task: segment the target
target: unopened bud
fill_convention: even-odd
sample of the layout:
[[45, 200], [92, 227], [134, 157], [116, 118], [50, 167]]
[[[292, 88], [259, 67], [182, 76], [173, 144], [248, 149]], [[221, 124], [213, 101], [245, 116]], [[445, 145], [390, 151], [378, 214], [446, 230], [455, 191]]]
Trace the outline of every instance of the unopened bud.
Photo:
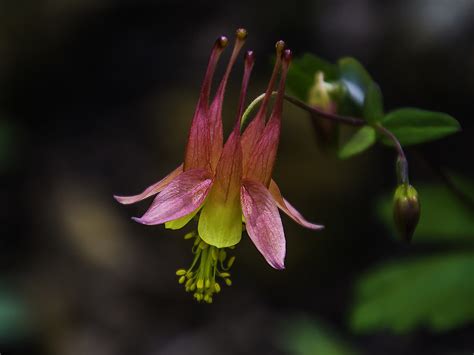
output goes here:
[[417, 192], [414, 187], [408, 184], [402, 184], [397, 187], [394, 196], [393, 209], [395, 226], [400, 236], [407, 242], [411, 241], [414, 232], [419, 220], [421, 208]]
[[[326, 81], [322, 70], [315, 73], [313, 85], [311, 87], [309, 91], [307, 100], [308, 104], [329, 113], [337, 113], [337, 108], [336, 103], [331, 96], [331, 94], [334, 90], [334, 85]], [[316, 137], [316, 142], [321, 150], [326, 153], [332, 153], [338, 150], [339, 142], [339, 125], [334, 121], [323, 119], [313, 113], [312, 117], [312, 121]]]
[[333, 103], [330, 96], [330, 92], [332, 87], [331, 84], [325, 81], [324, 73], [321, 71], [317, 71], [314, 77], [314, 81], [312, 86], [309, 91], [308, 98], [308, 103], [313, 106], [315, 106], [325, 111], [329, 112], [333, 111], [332, 108]]

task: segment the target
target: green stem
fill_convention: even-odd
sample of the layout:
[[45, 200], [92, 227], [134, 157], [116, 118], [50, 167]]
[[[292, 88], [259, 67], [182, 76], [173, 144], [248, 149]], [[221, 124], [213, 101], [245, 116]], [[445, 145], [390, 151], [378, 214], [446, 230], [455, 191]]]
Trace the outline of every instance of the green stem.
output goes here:
[[[368, 125], [366, 121], [362, 119], [346, 116], [342, 116], [324, 111], [316, 107], [310, 106], [303, 102], [295, 98], [285, 95], [285, 99], [299, 107], [312, 113], [319, 117], [335, 121], [352, 126], [363, 126]], [[382, 134], [389, 138], [393, 143], [398, 154], [397, 165], [397, 174], [399, 182], [400, 183], [408, 184], [409, 181], [408, 176], [408, 162], [401, 144], [393, 133], [379, 123], [371, 126]]]
[[[249, 105], [244, 112], [242, 116], [241, 123], [241, 129], [242, 129], [248, 120], [249, 118], [250, 113], [254, 110], [254, 108], [262, 102], [265, 96], [265, 92], [254, 99]], [[270, 95], [274, 96], [278, 93], [275, 91]]]
[[291, 96], [285, 95], [285, 99], [295, 105], [319, 117], [339, 122], [345, 124], [353, 126], [362, 126], [367, 125], [366, 121], [362, 119], [347, 116], [343, 116], [327, 112], [323, 110], [313, 106], [311, 106], [300, 100]]
[[388, 137], [393, 143], [401, 159], [406, 160], [406, 157], [402, 147], [400, 143], [394, 134], [389, 130], [383, 126], [379, 123], [378, 123], [373, 126], [378, 130], [378, 131]]
[[[315, 116], [334, 121], [344, 124], [359, 127], [368, 125], [366, 121], [362, 119], [348, 116], [343, 116], [327, 112], [314, 106], [311, 106], [300, 100], [291, 96], [285, 95], [284, 98], [291, 103], [300, 108], [311, 113]], [[403, 149], [399, 141], [393, 133], [379, 123], [372, 125], [372, 127], [390, 139], [393, 143], [398, 154], [397, 167], [397, 173], [400, 183], [408, 183], [408, 163]], [[266, 94], [262, 94], [251, 102], [243, 114], [241, 122], [241, 129], [249, 119], [250, 114], [253, 110], [264, 98]], [[272, 97], [278, 93], [276, 92], [272, 92]]]
[[379, 123], [376, 123], [373, 127], [392, 141], [396, 150], [398, 154], [397, 165], [397, 176], [400, 184], [409, 184], [408, 171], [408, 162], [406, 156], [402, 147], [399, 141], [393, 133]]

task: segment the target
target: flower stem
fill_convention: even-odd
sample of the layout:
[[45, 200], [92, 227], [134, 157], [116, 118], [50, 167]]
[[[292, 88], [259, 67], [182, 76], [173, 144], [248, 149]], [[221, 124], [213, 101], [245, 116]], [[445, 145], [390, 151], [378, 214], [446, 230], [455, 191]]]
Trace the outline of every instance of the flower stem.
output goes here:
[[408, 171], [408, 162], [406, 156], [402, 147], [400, 143], [394, 134], [389, 130], [383, 126], [379, 123], [376, 123], [373, 127], [392, 141], [396, 150], [398, 154], [397, 165], [397, 174], [399, 181], [399, 183], [404, 184], [409, 184]]
[[[368, 125], [366, 121], [362, 119], [346, 116], [342, 116], [324, 111], [316, 107], [310, 106], [298, 99], [285, 95], [285, 99], [295, 105], [319, 117], [335, 121], [341, 123], [353, 126], [363, 126]], [[377, 123], [372, 127], [390, 139], [393, 143], [398, 154], [397, 165], [397, 174], [399, 183], [408, 184], [409, 181], [408, 176], [408, 162], [401, 144], [393, 133], [379, 123]]]
[[[248, 106], [242, 115], [241, 124], [241, 129], [242, 129], [248, 120], [251, 112], [262, 102], [265, 96], [265, 92], [254, 99]], [[278, 93], [275, 91], [270, 95], [274, 96]]]
[[[300, 100], [291, 96], [285, 95], [284, 98], [291, 103], [308, 112], [318, 117], [338, 122], [344, 124], [359, 127], [368, 125], [366, 121], [362, 119], [348, 116], [343, 116], [327, 112], [314, 106], [311, 106]], [[393, 133], [379, 123], [372, 125], [372, 127], [382, 134], [389, 138], [393, 143], [398, 154], [397, 165], [397, 174], [400, 183], [408, 183], [408, 163], [403, 149], [399, 141]], [[241, 122], [241, 128], [245, 126], [243, 125], [248, 121], [250, 114], [253, 110], [264, 98], [265, 94], [261, 94], [251, 102], [243, 114]], [[272, 96], [276, 95], [278, 92], [272, 92]]]
[[394, 134], [389, 130], [380, 124], [378, 123], [374, 125], [375, 129], [389, 138], [393, 143], [397, 151], [400, 158], [406, 160], [406, 157], [402, 147], [400, 143]]
[[323, 118], [339, 122], [345, 124], [353, 126], [362, 126], [367, 125], [366, 121], [362, 119], [346, 116], [342, 116], [335, 114], [330, 113], [313, 106], [311, 106], [300, 100], [291, 96], [285, 95], [285, 99], [295, 105], [311, 113]]

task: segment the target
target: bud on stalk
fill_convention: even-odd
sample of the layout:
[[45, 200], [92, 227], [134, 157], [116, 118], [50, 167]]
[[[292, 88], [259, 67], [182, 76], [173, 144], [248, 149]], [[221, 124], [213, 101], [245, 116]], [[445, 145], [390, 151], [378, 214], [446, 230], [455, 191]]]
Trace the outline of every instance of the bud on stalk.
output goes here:
[[[331, 91], [334, 91], [334, 86], [324, 80], [324, 72], [319, 71], [315, 74], [314, 83], [309, 92], [307, 101], [310, 106], [316, 107], [326, 112], [335, 114], [337, 112], [337, 108], [336, 104], [330, 95]], [[339, 129], [339, 124], [333, 121], [322, 119], [316, 114], [312, 114], [312, 121], [317, 138], [316, 141], [319, 147], [322, 151], [327, 153], [336, 150], [338, 145]]]
[[417, 192], [414, 187], [408, 184], [400, 184], [397, 188], [394, 195], [393, 206], [394, 220], [397, 231], [404, 241], [409, 242], [411, 241], [412, 237], [419, 220], [421, 208]]

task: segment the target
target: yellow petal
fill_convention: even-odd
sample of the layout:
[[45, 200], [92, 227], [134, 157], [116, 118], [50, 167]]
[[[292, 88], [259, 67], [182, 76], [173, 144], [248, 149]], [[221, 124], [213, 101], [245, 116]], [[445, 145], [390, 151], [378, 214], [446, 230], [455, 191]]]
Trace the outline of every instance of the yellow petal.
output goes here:
[[199, 236], [208, 244], [221, 248], [233, 246], [240, 241], [242, 233], [242, 212], [239, 194], [231, 198], [223, 199], [218, 189], [211, 189], [210, 194], [202, 209], [199, 219], [198, 230]]

